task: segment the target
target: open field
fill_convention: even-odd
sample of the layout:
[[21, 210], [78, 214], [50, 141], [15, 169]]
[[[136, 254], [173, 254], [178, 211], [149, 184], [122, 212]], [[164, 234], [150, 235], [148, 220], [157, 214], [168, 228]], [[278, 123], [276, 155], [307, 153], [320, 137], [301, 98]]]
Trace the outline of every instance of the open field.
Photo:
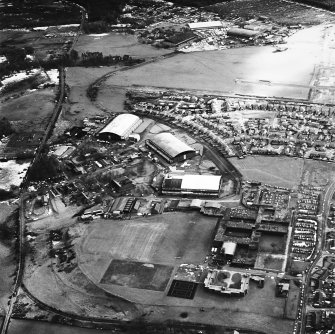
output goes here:
[[[169, 319], [180, 319], [180, 312], [184, 311], [189, 313], [188, 321], [195, 321], [201, 306], [206, 310], [201, 316], [201, 322], [241, 327], [251, 326], [250, 313], [256, 323], [256, 329], [262, 330], [262, 326], [268, 326], [268, 333], [288, 333], [291, 329], [291, 322], [282, 319], [284, 308], [284, 299], [274, 298], [275, 290], [275, 280], [267, 276], [264, 289], [257, 288], [255, 284], [251, 284], [249, 292], [245, 298], [229, 298], [210, 293], [199, 286], [193, 300], [170, 297], [166, 295], [169, 285], [164, 291], [143, 290], [143, 286], [139, 288], [142, 280], [134, 281], [135, 277], [140, 274], [131, 266], [135, 261], [135, 267], [144, 264], [149, 267], [158, 264], [170, 266], [175, 266], [180, 263], [202, 263], [209, 248], [216, 219], [209, 219], [196, 213], [174, 213], [142, 219], [136, 219], [128, 221], [96, 221], [89, 226], [87, 233], [76, 247], [77, 251], [79, 267], [90, 280], [94, 282], [101, 288], [113, 294], [127, 298], [141, 305], [147, 305], [148, 313], [147, 319], [162, 321]], [[127, 286], [121, 286], [110, 282], [99, 283], [108, 269], [108, 276], [111, 277], [110, 266], [115, 267], [113, 263], [116, 258], [118, 265], [128, 266], [129, 271], [127, 275], [116, 268], [116, 275], [112, 279], [118, 279], [119, 273], [121, 281], [128, 276]], [[279, 323], [283, 321], [279, 331]]]
[[279, 235], [267, 233], [262, 232], [262, 234], [260, 238], [259, 247], [262, 251], [271, 253], [276, 254], [283, 254], [285, 250], [286, 239], [285, 235]]
[[287, 301], [285, 307], [285, 313], [286, 317], [290, 319], [295, 320], [297, 316], [297, 313], [300, 296], [300, 288], [293, 282], [295, 281], [290, 281], [290, 287], [288, 296]]
[[249, 156], [244, 159], [232, 158], [229, 159], [232, 164], [240, 171], [246, 180], [253, 180], [277, 186], [280, 186], [290, 188], [296, 188], [300, 183], [301, 176], [304, 163], [303, 159], [284, 157], [258, 156]]
[[302, 177], [300, 182], [304, 185], [308, 185], [318, 187], [324, 187], [335, 179], [335, 175], [334, 164], [323, 161], [309, 160], [305, 160], [304, 163]]
[[274, 48], [269, 46], [261, 47], [250, 47], [198, 53], [181, 54], [130, 70], [117, 73], [106, 81], [106, 85], [133, 86], [131, 85], [177, 88], [229, 94], [245, 94], [263, 96], [270, 96], [304, 99], [308, 99], [309, 85], [313, 75], [314, 67], [319, 61], [319, 50], [323, 43], [323, 34], [324, 26], [320, 25], [302, 30], [288, 38], [288, 51], [273, 53]]
[[272, 255], [271, 253], [267, 253], [259, 252], [256, 259], [255, 268], [266, 270], [266, 269], [271, 270], [280, 271], [284, 271], [283, 267], [285, 258], [284, 255]]
[[318, 11], [312, 8], [296, 3], [279, 0], [244, 0], [240, 1], [234, 1], [222, 3], [207, 7], [209, 9], [219, 14], [223, 18], [230, 18], [237, 17], [249, 18], [253, 16], [265, 16], [269, 18], [273, 21], [282, 24], [295, 25], [299, 24], [306, 25], [323, 23], [330, 20], [335, 16], [330, 13]]
[[113, 113], [117, 113], [125, 111], [124, 108], [124, 103], [126, 99], [125, 95], [127, 91], [127, 87], [113, 87], [105, 86], [103, 85], [99, 91], [98, 100], [107, 110], [113, 112]]
[[90, 52], [101, 52], [105, 55], [117, 55], [121, 56], [126, 55], [130, 55], [131, 57], [142, 58], [146, 58], [155, 57], [169, 53], [171, 53], [171, 50], [163, 49], [156, 48], [150, 45], [143, 44], [138, 41], [136, 36], [128, 34], [115, 32], [113, 32], [106, 34], [101, 34], [81, 35], [75, 47], [75, 48], [79, 53]]
[[203, 216], [198, 213], [167, 213], [162, 215], [144, 219], [140, 218], [131, 220], [121, 221], [99, 221], [89, 226], [87, 234], [83, 239], [78, 250], [79, 261], [100, 281], [112, 259], [120, 259], [159, 264], [172, 265], [176, 265], [180, 263], [202, 263], [209, 251], [211, 241], [212, 233], [215, 227], [217, 219]]
[[102, 278], [101, 283], [106, 284], [113, 284], [135, 288], [159, 291], [164, 291], [172, 273], [173, 267], [164, 265], [156, 264], [154, 265], [140, 262], [116, 260], [113, 260]]
[[[87, 90], [89, 85], [97, 79], [107, 73], [117, 69], [117, 66], [112, 66], [110, 67], [93, 67], [89, 68], [81, 67], [71, 67], [66, 69], [66, 81], [70, 90], [68, 102], [63, 109], [63, 111], [56, 124], [56, 133], [62, 133], [67, 128], [75, 125], [80, 126], [83, 119], [87, 117], [104, 114], [103, 112], [94, 105], [86, 95]], [[123, 99], [122, 101], [122, 109], [123, 107]], [[106, 94], [109, 99], [109, 94]]]
[[2, 101], [1, 105], [0, 117], [5, 117], [11, 121], [33, 121], [34, 123], [38, 122], [42, 124], [46, 123], [51, 115], [54, 107], [54, 102], [55, 94], [53, 89], [47, 88], [49, 89], [38, 90], [11, 100], [5, 101], [7, 102]]
[[28, 46], [34, 48], [34, 56], [41, 60], [45, 59], [48, 54], [54, 54], [61, 53], [64, 46], [67, 41], [72, 41], [74, 35], [78, 29], [79, 25], [75, 27], [49, 27], [51, 28], [36, 31], [26, 30], [5, 30], [0, 32], [0, 46], [23, 48]]

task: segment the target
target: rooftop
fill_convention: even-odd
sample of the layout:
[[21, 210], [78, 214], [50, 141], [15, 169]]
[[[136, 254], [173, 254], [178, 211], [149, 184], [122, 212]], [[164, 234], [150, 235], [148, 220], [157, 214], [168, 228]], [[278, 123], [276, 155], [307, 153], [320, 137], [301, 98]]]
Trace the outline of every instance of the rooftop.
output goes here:
[[166, 132], [155, 135], [152, 139], [149, 140], [153, 143], [166, 153], [172, 158], [173, 158], [183, 153], [195, 151], [194, 149], [176, 137], [170, 133]]
[[100, 131], [100, 134], [105, 133], [111, 133], [117, 135], [121, 137], [126, 136], [129, 131], [136, 125], [136, 123], [140, 122], [141, 120], [138, 116], [131, 114], [121, 114], [116, 117], [109, 123]]

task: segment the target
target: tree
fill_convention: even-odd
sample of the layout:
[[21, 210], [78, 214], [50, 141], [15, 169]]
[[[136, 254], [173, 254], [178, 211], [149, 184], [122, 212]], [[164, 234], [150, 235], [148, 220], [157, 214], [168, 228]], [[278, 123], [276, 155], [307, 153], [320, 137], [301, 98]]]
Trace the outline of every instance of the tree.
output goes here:
[[2, 117], [4, 118], [0, 119], [0, 137], [7, 136], [15, 132], [12, 127], [9, 121], [6, 117]]
[[70, 51], [70, 59], [75, 62], [78, 60], [79, 56], [78, 51], [77, 51], [73, 49]]

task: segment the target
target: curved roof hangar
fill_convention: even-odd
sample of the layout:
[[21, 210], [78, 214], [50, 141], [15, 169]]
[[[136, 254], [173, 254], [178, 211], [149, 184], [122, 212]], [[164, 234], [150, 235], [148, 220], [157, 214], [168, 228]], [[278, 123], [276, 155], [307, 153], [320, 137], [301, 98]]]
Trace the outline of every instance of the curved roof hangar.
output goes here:
[[151, 139], [151, 141], [163, 151], [168, 154], [171, 158], [174, 158], [181, 154], [184, 154], [188, 152], [195, 152], [195, 150], [191, 147], [170, 133], [165, 132], [163, 133], [158, 134]]
[[116, 117], [102, 129], [99, 133], [100, 134], [112, 134], [121, 137], [128, 137], [131, 132], [141, 123], [141, 119], [137, 116], [132, 114], [121, 114]]

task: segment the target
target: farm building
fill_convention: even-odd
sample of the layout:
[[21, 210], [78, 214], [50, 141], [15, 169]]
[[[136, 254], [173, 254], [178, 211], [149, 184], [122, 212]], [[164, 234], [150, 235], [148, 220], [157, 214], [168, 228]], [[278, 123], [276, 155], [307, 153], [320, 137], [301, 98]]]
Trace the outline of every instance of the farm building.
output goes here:
[[186, 144], [173, 135], [169, 133], [161, 133], [156, 135], [151, 139], [146, 140], [146, 145], [151, 149], [162, 157], [170, 163], [179, 162], [193, 157], [197, 154], [195, 150], [191, 147]]
[[200, 22], [188, 23], [190, 29], [192, 30], [209, 29], [222, 28], [223, 26], [221, 21], [209, 21], [207, 22]]
[[221, 186], [222, 181], [222, 177], [219, 175], [210, 175], [184, 174], [170, 173], [165, 175], [162, 186], [162, 193], [168, 195], [177, 195], [204, 196], [209, 196], [218, 197]]
[[99, 138], [105, 140], [114, 140], [127, 139], [132, 132], [143, 122], [138, 116], [131, 114], [121, 114], [116, 117], [101, 130], [98, 134]]

